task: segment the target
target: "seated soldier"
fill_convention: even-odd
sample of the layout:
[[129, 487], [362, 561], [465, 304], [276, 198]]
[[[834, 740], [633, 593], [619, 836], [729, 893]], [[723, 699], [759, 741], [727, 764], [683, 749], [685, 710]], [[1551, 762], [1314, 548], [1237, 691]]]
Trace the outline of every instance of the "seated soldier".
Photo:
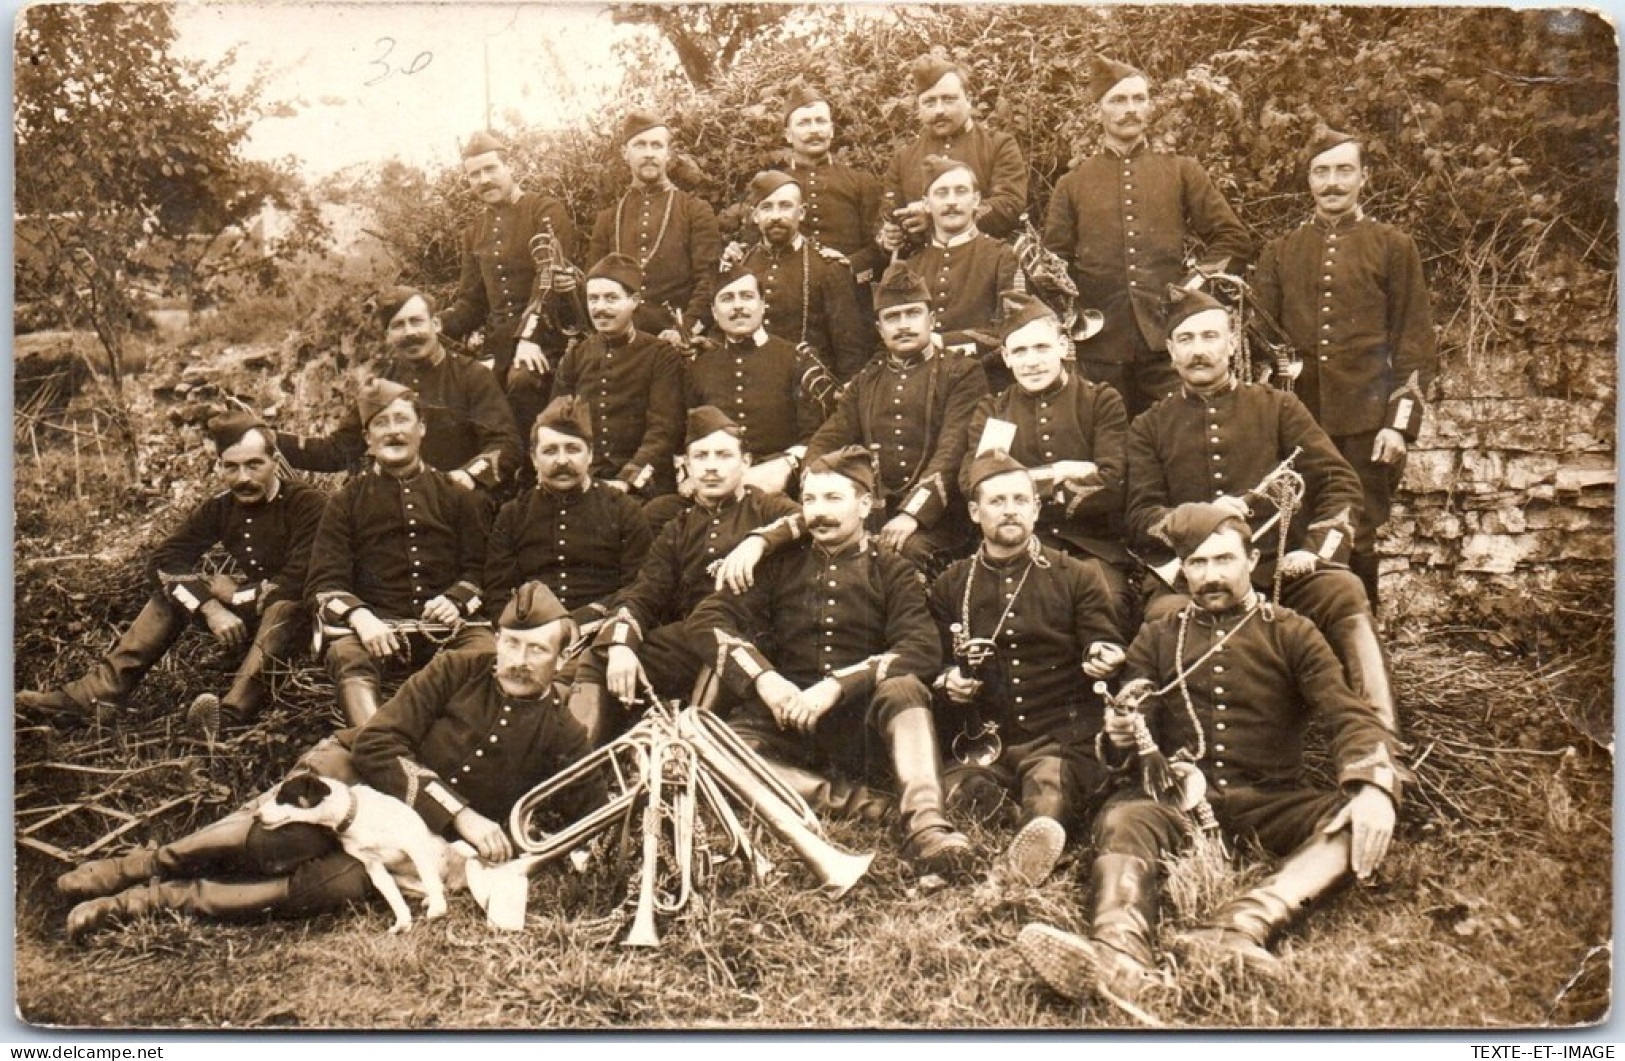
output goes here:
[[969, 548], [969, 532], [956, 481], [966, 446], [966, 431], [974, 406], [986, 393], [986, 381], [975, 360], [936, 347], [930, 290], [905, 264], [892, 266], [875, 289], [879, 333], [886, 350], [867, 364], [847, 386], [834, 413], [815, 434], [808, 447], [808, 461], [849, 444], [869, 449], [878, 463], [877, 495], [872, 502], [877, 517], [886, 520], [877, 535], [881, 550], [901, 553], [923, 571], [933, 571]]
[[[977, 457], [967, 476], [971, 520], [979, 525], [983, 541], [976, 555], [953, 564], [930, 588], [929, 604], [953, 664], [936, 679], [935, 688], [948, 702], [939, 719], [964, 714], [963, 725], [946, 725], [944, 742], [960, 761], [945, 774], [951, 805], [1015, 792], [1023, 825], [1006, 854], [1005, 869], [1010, 882], [1035, 887], [1051, 874], [1069, 832], [1081, 826], [1105, 792], [1111, 774], [1095, 758], [1091, 743], [1101, 727], [1103, 706], [1086, 679], [1103, 680], [1116, 672], [1124, 658], [1106, 586], [1094, 570], [1064, 553], [1041, 544], [1034, 534], [1039, 505], [1031, 474], [1001, 450]], [[973, 758], [972, 747], [991, 736], [991, 762]]]
[[580, 625], [604, 617], [606, 599], [633, 579], [647, 554], [651, 536], [641, 507], [632, 498], [588, 476], [593, 426], [586, 405], [568, 396], [551, 402], [536, 420], [532, 429], [536, 484], [500, 508], [488, 542], [484, 577], [488, 611], [500, 611], [515, 587], [526, 581], [541, 581], [554, 592]]
[[[1311, 622], [1287, 608], [1268, 605], [1250, 582], [1259, 560], [1248, 525], [1223, 505], [1180, 504], [1164, 525], [1193, 591], [1193, 601], [1176, 614], [1146, 624], [1129, 649], [1121, 700], [1142, 705], [1144, 724], [1179, 781], [1155, 800], [1137, 785], [1112, 798], [1096, 819], [1088, 939], [1038, 923], [1026, 925], [1017, 941], [1020, 953], [1057, 992], [1076, 1000], [1094, 993], [1134, 1002], [1168, 980], [1156, 971], [1155, 944], [1161, 862], [1190, 842], [1207, 815], [1182, 809], [1200, 797], [1225, 835], [1255, 842], [1284, 860], [1270, 877], [1210, 915], [1205, 927], [1185, 939], [1193, 948], [1240, 960], [1264, 972], [1279, 963], [1267, 948], [1312, 902], [1354, 875], [1366, 879], [1382, 861], [1392, 836], [1401, 781], [1393, 760], [1394, 739], [1369, 705], [1351, 691], [1329, 646]], [[1316, 712], [1328, 718], [1337, 789], [1312, 788], [1303, 778], [1303, 737], [1308, 720]], [[1133, 713], [1109, 711], [1099, 751], [1109, 760], [1131, 764], [1137, 755]]]
[[[897, 554], [878, 549], [863, 527], [874, 501], [875, 475], [868, 452], [849, 446], [809, 464], [800, 490], [808, 537], [778, 551], [762, 563], [750, 588], [740, 595], [727, 590], [708, 597], [694, 610], [687, 627], [691, 642], [715, 664], [721, 681], [744, 700], [734, 718], [734, 728], [814, 809], [859, 816], [880, 809], [844, 778], [866, 779], [874, 767], [866, 751], [873, 743], [885, 748], [900, 791], [897, 804], [902, 853], [917, 872], [961, 879], [970, 872], [971, 844], [943, 815], [940, 761], [927, 682], [941, 669], [940, 645], [928, 611], [920, 574]], [[758, 645], [772, 645], [772, 659]]]
[[[378, 367], [376, 375], [415, 392], [427, 434], [422, 445], [422, 460], [466, 490], [496, 491], [519, 471], [524, 455], [507, 400], [490, 370], [466, 358], [450, 356], [440, 343], [430, 297], [411, 288], [395, 286], [377, 297], [375, 312], [384, 330], [388, 357]], [[279, 431], [276, 441], [290, 465], [298, 469], [328, 472], [352, 470], [367, 454], [366, 429], [351, 410], [332, 433], [324, 437], [301, 437]]]
[[[412, 391], [380, 378], [364, 386], [358, 399], [358, 418], [366, 433], [372, 466], [346, 483], [330, 500], [314, 541], [306, 594], [324, 631], [329, 634], [326, 663], [336, 684], [339, 705], [352, 726], [364, 724], [377, 710], [383, 662], [399, 657], [413, 658], [413, 648], [490, 649], [490, 629], [467, 624], [479, 615], [488, 518], [480, 501], [419, 458], [425, 431]], [[399, 631], [400, 622], [433, 624], [422, 636]]]
[[[1315, 622], [1343, 663], [1354, 690], [1369, 700], [1385, 723], [1397, 734], [1397, 716], [1384, 657], [1362, 582], [1345, 567], [1363, 494], [1357, 475], [1302, 403], [1292, 394], [1263, 385], [1238, 382], [1231, 365], [1237, 338], [1228, 310], [1204, 292], [1169, 287], [1168, 350], [1181, 382], [1181, 391], [1160, 401], [1133, 423], [1128, 442], [1129, 469], [1126, 522], [1130, 534], [1149, 559], [1158, 559], [1160, 523], [1176, 504], [1209, 501], [1243, 518], [1272, 506], [1273, 500], [1250, 495], [1265, 477], [1297, 449], [1295, 469], [1304, 479], [1300, 512], [1281, 514], [1282, 522], [1260, 537], [1265, 559], [1255, 573], [1260, 590], [1279, 580], [1281, 602]], [[1148, 621], [1178, 612], [1189, 599], [1177, 588], [1153, 580], [1145, 617]]]
[[805, 454], [807, 442], [823, 420], [823, 407], [807, 387], [819, 370], [812, 358], [763, 328], [764, 305], [756, 275], [737, 266], [719, 279], [712, 312], [722, 341], [706, 343], [685, 365], [685, 405], [689, 410], [712, 405], [729, 417], [738, 429], [740, 442], [753, 463], [746, 475], [747, 482], [769, 493], [783, 493]]
[[[15, 704], [22, 710], [45, 712], [52, 720], [78, 725], [93, 720], [98, 702], [121, 706], [146, 674], [174, 644], [194, 618], [201, 618], [221, 644], [233, 650], [248, 646], [224, 699], [208, 692], [197, 696], [187, 719], [211, 738], [222, 725], [251, 722], [267, 698], [266, 663], [286, 660], [306, 627], [301, 605], [311, 544], [325, 506], [326, 496], [308, 485], [279, 478], [273, 433], [247, 413], [233, 413], [211, 419], [207, 428], [218, 456], [217, 472], [225, 489], [200, 505], [156, 550], [148, 566], [153, 595], [113, 649], [89, 673], [56, 691], [18, 691]], [[200, 574], [196, 565], [216, 543], [226, 549], [237, 574]]]
[[1126, 419], [1121, 398], [1113, 388], [1079, 377], [1065, 361], [1067, 347], [1059, 319], [1041, 302], [1020, 292], [1005, 292], [1006, 316], [1001, 326], [1003, 358], [1015, 382], [1001, 393], [981, 399], [971, 419], [960, 487], [973, 461], [985, 448], [1003, 449], [1034, 473], [1042, 500], [1036, 532], [1043, 544], [1067, 553], [1094, 570], [1106, 584], [1116, 613], [1117, 628], [1126, 643], [1137, 626], [1138, 595], [1130, 580], [1130, 558], [1124, 546], [1122, 520], [1126, 463]]
[[553, 381], [552, 398], [575, 396], [591, 409], [594, 445], [593, 475], [614, 488], [646, 500], [675, 490], [673, 463], [683, 422], [680, 356], [667, 342], [638, 329], [633, 323], [644, 275], [635, 259], [613, 252], [598, 261], [587, 274], [585, 284], [588, 312], [595, 333], [572, 348], [561, 361]]
[[[512, 858], [513, 846], [502, 825], [515, 803], [535, 786], [591, 750], [584, 730], [569, 714], [553, 677], [557, 656], [571, 636], [567, 613], [543, 585], [522, 585], [501, 615], [496, 643], [474, 651], [442, 653], [407, 681], [367, 726], [324, 740], [302, 758], [301, 767], [348, 784], [364, 783], [409, 803], [434, 833], [467, 841], [487, 862]], [[174, 911], [212, 920], [253, 920], [268, 916], [305, 917], [370, 898], [374, 890], [361, 863], [344, 852], [332, 830], [300, 822], [267, 829], [255, 813], [261, 800], [172, 843], [82, 865], [57, 879], [58, 892], [81, 901], [68, 913], [67, 933], [75, 939], [117, 921], [163, 911]]]

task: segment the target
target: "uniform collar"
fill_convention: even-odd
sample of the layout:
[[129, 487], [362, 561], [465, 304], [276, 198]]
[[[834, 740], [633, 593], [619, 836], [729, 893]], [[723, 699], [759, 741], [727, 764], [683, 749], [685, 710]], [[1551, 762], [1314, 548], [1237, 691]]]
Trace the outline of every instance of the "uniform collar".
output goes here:
[[1105, 151], [1121, 159], [1131, 158], [1143, 152], [1148, 150], [1148, 142], [1143, 134], [1137, 141], [1126, 150], [1121, 149], [1109, 143], [1103, 144]]
[[594, 332], [603, 343], [607, 347], [620, 348], [632, 345], [638, 336], [638, 330], [635, 325], [624, 335], [614, 336], [600, 332]]
[[1338, 218], [1331, 218], [1322, 214], [1317, 210], [1311, 213], [1310, 223], [1324, 230], [1333, 231], [1351, 227], [1366, 219], [1362, 206], [1356, 205], [1355, 209], [1350, 213]]
[[371, 470], [380, 477], [387, 481], [403, 484], [415, 482], [423, 478], [429, 469], [428, 465], [424, 462], [420, 453], [415, 468], [404, 474], [398, 475], [384, 468], [375, 460], [371, 462]]
[[938, 239], [933, 236], [932, 245], [941, 248], [953, 248], [962, 246], [975, 240], [980, 234], [974, 220], [964, 231], [945, 240]]
[[837, 560], [853, 558], [864, 555], [869, 550], [869, 535], [865, 532], [860, 532], [855, 539], [834, 550], [828, 550], [816, 541], [811, 542], [813, 549], [819, 554], [831, 560]]
[[1020, 387], [1019, 383], [1014, 384], [1018, 394], [1032, 401], [1053, 399], [1061, 394], [1073, 376], [1063, 364], [1062, 370], [1055, 380], [1037, 392], [1028, 391]]
[[782, 251], [777, 250], [764, 240], [760, 245], [763, 254], [770, 259], [776, 260], [791, 254], [799, 253], [807, 241], [805, 237], [799, 230], [793, 238], [788, 248]]
[[1231, 394], [1235, 392], [1239, 385], [1240, 381], [1233, 373], [1228, 384], [1218, 390], [1206, 395], [1198, 393], [1186, 385], [1181, 384], [1181, 394], [1189, 400], [1205, 402], [1211, 398]]
[[815, 170], [829, 167], [834, 164], [830, 152], [826, 152], [817, 162], [811, 163], [802, 162], [796, 156], [792, 155], [790, 161], [790, 169]]
[[746, 487], [742, 482], [734, 494], [723, 498], [714, 504], [708, 504], [696, 494], [694, 498], [695, 506], [700, 510], [711, 513], [720, 513], [728, 511], [738, 506], [744, 499]]
[[631, 194], [637, 194], [647, 196], [652, 196], [665, 193], [674, 190], [675, 186], [668, 175], [664, 175], [655, 185], [644, 185], [634, 180], [629, 190]]
[[742, 340], [724, 332], [724, 342], [727, 347], [740, 347], [748, 345], [759, 348], [765, 345], [770, 337], [764, 326], [759, 328]]
[[959, 129], [953, 132], [946, 137], [938, 137], [934, 134], [928, 132], [923, 134], [923, 139], [946, 147], [955, 144], [969, 134], [975, 127], [974, 118], [967, 118], [965, 124]]
[[934, 334], [932, 339], [922, 350], [904, 357], [900, 357], [889, 350], [885, 350], [884, 366], [891, 369], [902, 370], [911, 369], [927, 362], [937, 353], [937, 338]]

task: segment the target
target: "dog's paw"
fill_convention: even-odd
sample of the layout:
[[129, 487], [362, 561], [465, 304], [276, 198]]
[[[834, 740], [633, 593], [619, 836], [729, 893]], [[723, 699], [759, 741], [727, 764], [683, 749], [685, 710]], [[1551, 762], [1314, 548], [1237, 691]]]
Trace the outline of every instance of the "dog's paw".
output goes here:
[[409, 920], [396, 920], [388, 930], [389, 934], [395, 935], [409, 933], [413, 926], [413, 922]]
[[448, 904], [444, 901], [436, 903], [430, 903], [425, 905], [424, 912], [425, 919], [434, 919], [442, 917], [446, 915], [448, 911]]

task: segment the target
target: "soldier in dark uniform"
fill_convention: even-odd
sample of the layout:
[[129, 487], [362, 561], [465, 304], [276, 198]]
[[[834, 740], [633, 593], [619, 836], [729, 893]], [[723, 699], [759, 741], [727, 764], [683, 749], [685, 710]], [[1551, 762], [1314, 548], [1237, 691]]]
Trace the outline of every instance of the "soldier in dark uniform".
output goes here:
[[592, 415], [594, 446], [593, 474], [613, 487], [648, 499], [675, 490], [673, 458], [677, 450], [683, 423], [681, 355], [666, 341], [645, 332], [634, 324], [644, 280], [636, 261], [622, 254], [611, 254], [598, 261], [586, 276], [587, 303], [595, 334], [574, 347], [562, 360], [555, 378], [552, 398], [572, 395], [588, 405]]
[[506, 388], [519, 431], [526, 434], [547, 393], [547, 376], [564, 350], [569, 337], [585, 328], [584, 314], [576, 298], [576, 274], [564, 258], [556, 259], [552, 275], [539, 275], [534, 241], [550, 236], [565, 257], [576, 251], [576, 233], [566, 206], [557, 198], [521, 190], [512, 173], [501, 141], [483, 129], [473, 134], [461, 152], [466, 181], [483, 205], [460, 239], [461, 272], [457, 292], [439, 319], [441, 332], [456, 340], [483, 328], [482, 356], [491, 360], [498, 384]]
[[1048, 206], [1043, 244], [1068, 262], [1079, 289], [1079, 303], [1104, 313], [1104, 330], [1078, 348], [1079, 368], [1088, 379], [1113, 385], [1124, 398], [1130, 420], [1177, 387], [1178, 379], [1166, 357], [1162, 324], [1157, 315], [1165, 286], [1184, 276], [1185, 241], [1191, 236], [1202, 241], [1205, 271], [1224, 271], [1231, 258], [1246, 258], [1252, 243], [1226, 201], [1194, 158], [1153, 152], [1144, 136], [1152, 115], [1146, 77], [1134, 68], [1096, 56], [1091, 62], [1090, 96], [1098, 106], [1106, 151], [1082, 162], [1059, 182]]
[[974, 170], [962, 162], [935, 155], [926, 160], [927, 181], [925, 194], [932, 225], [930, 242], [908, 262], [930, 290], [933, 315], [944, 346], [955, 352], [975, 356], [982, 365], [991, 392], [1004, 389], [1012, 381], [998, 358], [997, 320], [1001, 313], [1001, 292], [1024, 289], [1024, 282], [1013, 248], [980, 232], [974, 217], [981, 199]]
[[[923, 200], [928, 179], [924, 164], [928, 155], [944, 156], [968, 163], [983, 194], [976, 220], [981, 231], [998, 239], [1012, 234], [1027, 209], [1028, 169], [1015, 139], [1009, 133], [989, 130], [973, 121], [966, 76], [962, 67], [933, 55], [922, 55], [910, 66], [921, 126], [919, 137], [895, 153], [883, 185], [891, 213], [883, 217], [883, 224], [898, 227], [910, 234], [923, 237], [929, 230], [929, 212]], [[893, 231], [888, 244], [895, 246], [902, 234]]]
[[[1313, 901], [1355, 875], [1366, 879], [1382, 861], [1392, 836], [1400, 785], [1391, 735], [1369, 707], [1345, 685], [1338, 663], [1314, 625], [1289, 609], [1268, 605], [1250, 585], [1249, 571], [1259, 562], [1246, 524], [1220, 505], [1186, 504], [1173, 511], [1165, 526], [1197, 596], [1181, 613], [1147, 624], [1129, 649], [1122, 699], [1141, 703], [1150, 733], [1180, 782], [1162, 801], [1149, 799], [1138, 785], [1111, 800], [1096, 819], [1089, 939], [1030, 923], [1017, 939], [1020, 953], [1057, 992], [1077, 1000], [1096, 992], [1132, 1001], [1165, 979], [1154, 970], [1160, 862], [1189, 843], [1201, 820], [1181, 806], [1204, 794], [1219, 829], [1285, 858], [1268, 879], [1220, 908], [1186, 942], [1191, 948], [1237, 958], [1264, 972], [1279, 964], [1268, 945]], [[1338, 788], [1331, 791], [1310, 787], [1302, 777], [1304, 727], [1316, 713], [1328, 720]], [[1130, 715], [1108, 713], [1100, 753], [1122, 764], [1135, 759], [1134, 727]]]
[[577, 673], [571, 709], [580, 717], [603, 720], [596, 738], [629, 722], [619, 710], [611, 712], [604, 695], [606, 687], [623, 704], [643, 695], [638, 678], [645, 675], [662, 697], [687, 698], [704, 663], [682, 625], [692, 609], [718, 586], [716, 571], [749, 535], [763, 534], [756, 552], [740, 566], [742, 587], [764, 548], [784, 545], [803, 535], [797, 504], [780, 494], [768, 494], [746, 484], [741, 429], [714, 406], [701, 406], [688, 415], [686, 456], [694, 491], [663, 524], [637, 577], [608, 603], [611, 614]]
[[783, 493], [805, 454], [806, 444], [823, 420], [823, 405], [812, 392], [814, 385], [833, 386], [820, 366], [785, 340], [763, 329], [764, 309], [758, 277], [740, 264], [721, 277], [713, 305], [713, 314], [721, 339], [703, 344], [685, 365], [685, 405], [691, 411], [708, 404], [722, 411], [738, 428], [740, 442], [751, 461], [745, 481], [769, 493]]
[[[899, 791], [897, 807], [903, 855], [917, 871], [961, 879], [969, 871], [970, 843], [943, 817], [939, 754], [927, 682], [941, 669], [940, 644], [927, 609], [921, 575], [900, 557], [879, 549], [863, 529], [876, 484], [869, 454], [850, 446], [810, 463], [802, 484], [802, 509], [809, 536], [764, 561], [748, 591], [713, 593], [694, 610], [687, 627], [691, 641], [711, 661], [723, 684], [744, 700], [734, 718], [734, 728], [814, 809], [852, 814], [864, 811], [838, 790], [848, 789], [842, 778], [864, 779], [872, 772], [866, 749], [875, 739], [884, 744]], [[773, 647], [772, 659], [757, 646], [764, 636]]]
[[574, 398], [562, 397], [549, 404], [535, 422], [532, 441], [537, 484], [500, 508], [488, 542], [484, 579], [488, 611], [500, 611], [517, 585], [535, 580], [546, 584], [581, 625], [604, 617], [603, 602], [632, 580], [644, 560], [652, 537], [641, 506], [629, 496], [590, 476], [592, 428], [588, 407]]
[[[1396, 732], [1397, 718], [1382, 650], [1361, 583], [1344, 565], [1361, 499], [1359, 480], [1329, 438], [1293, 395], [1264, 385], [1239, 383], [1231, 367], [1235, 338], [1228, 310], [1204, 292], [1170, 288], [1171, 303], [1166, 310], [1169, 352], [1182, 380], [1181, 393], [1158, 403], [1130, 427], [1127, 520], [1130, 535], [1150, 561], [1167, 556], [1158, 530], [1175, 505], [1209, 500], [1246, 519], [1256, 508], [1261, 519], [1272, 505], [1247, 495], [1297, 447], [1302, 451], [1293, 465], [1306, 484], [1301, 509], [1290, 520], [1281, 549], [1278, 525], [1259, 541], [1268, 559], [1256, 570], [1260, 588], [1269, 591], [1280, 567], [1281, 602], [1316, 623], [1343, 662], [1352, 688], [1370, 701], [1384, 723]], [[1145, 609], [1148, 622], [1183, 608], [1187, 597], [1160, 585]]]
[[632, 257], [642, 271], [644, 290], [637, 316], [637, 328], [681, 346], [704, 329], [722, 243], [713, 210], [706, 202], [674, 186], [667, 177], [672, 145], [671, 130], [661, 117], [637, 110], [625, 116], [620, 131], [623, 157], [631, 170], [632, 184], [615, 205], [598, 213], [592, 233], [588, 258], [595, 262], [614, 252]]
[[[378, 366], [377, 377], [400, 385], [416, 393], [426, 432], [421, 454], [424, 461], [465, 489], [491, 492], [512, 479], [524, 457], [512, 414], [491, 371], [465, 358], [449, 356], [438, 340], [431, 299], [410, 287], [394, 287], [376, 297], [376, 315], [384, 329], [388, 358]], [[302, 437], [279, 432], [276, 441], [290, 465], [298, 469], [327, 472], [354, 470], [368, 451], [364, 428], [353, 409], [348, 411], [338, 427], [326, 437]]]
[[968, 532], [957, 484], [971, 412], [986, 393], [986, 380], [976, 360], [936, 348], [933, 339], [935, 324], [930, 305], [931, 294], [921, 279], [903, 263], [890, 268], [876, 289], [876, 306], [884, 353], [877, 356], [850, 382], [835, 411], [809, 442], [808, 461], [846, 445], [861, 445], [875, 455], [879, 465], [874, 513], [885, 522], [877, 536], [882, 551], [899, 552], [924, 570], [968, 547]]
[[766, 309], [765, 325], [768, 333], [812, 354], [843, 382], [859, 370], [871, 354], [862, 316], [856, 301], [856, 288], [849, 265], [841, 252], [820, 245], [800, 232], [803, 214], [802, 189], [794, 177], [776, 170], [757, 173], [749, 188], [754, 220], [763, 240], [744, 254], [743, 266], [759, 278]]
[[[267, 698], [266, 663], [287, 660], [306, 625], [300, 608], [311, 544], [327, 500], [321, 492], [300, 482], [279, 479], [273, 433], [246, 412], [213, 418], [208, 426], [224, 491], [208, 499], [160, 544], [148, 565], [153, 594], [112, 651], [87, 674], [56, 691], [18, 691], [15, 706], [76, 725], [92, 720], [98, 701], [120, 705], [195, 619], [200, 617], [217, 640], [233, 650], [248, 646], [223, 699], [210, 692], [197, 695], [187, 719], [210, 737], [223, 725], [252, 721]], [[224, 548], [235, 566], [235, 573], [204, 574], [198, 570], [198, 563], [216, 543]]]
[[[1126, 422], [1122, 399], [1112, 387], [1079, 377], [1065, 361], [1066, 346], [1060, 321], [1043, 303], [1028, 295], [1007, 291], [1005, 317], [1001, 324], [1002, 357], [1015, 382], [1002, 392], [980, 400], [972, 416], [960, 485], [968, 493], [965, 477], [975, 456], [985, 448], [1002, 448], [1033, 471], [1038, 482], [1041, 505], [1036, 532], [1042, 543], [1074, 556], [1103, 578], [1113, 603], [1117, 626], [1126, 643], [1138, 625], [1138, 595], [1130, 577], [1130, 558], [1124, 546], [1122, 519], [1126, 470]], [[1014, 435], [991, 447], [986, 438], [990, 432]]]
[[[988, 765], [962, 759], [944, 777], [951, 795], [959, 785], [968, 797], [991, 784], [996, 795], [1009, 791], [1017, 796], [1022, 826], [1008, 850], [1004, 867], [1014, 883], [1037, 887], [1053, 870], [1069, 831], [1080, 827], [1105, 789], [1110, 775], [1094, 758], [1091, 742], [1101, 728], [1103, 707], [1088, 681], [1108, 679], [1124, 660], [1108, 589], [1096, 573], [1071, 557], [1041, 544], [1033, 533], [1039, 510], [1037, 491], [1028, 470], [999, 449], [975, 458], [967, 475], [970, 517], [980, 527], [982, 542], [974, 556], [956, 562], [930, 587], [929, 604], [942, 636], [950, 666], [936, 678], [935, 687], [949, 705], [938, 718], [965, 717], [964, 727], [946, 726], [944, 742], [954, 752], [959, 733], [972, 742], [992, 724], [1002, 750]], [[980, 660], [968, 652], [972, 641], [992, 642], [993, 656]]]
[[1428, 290], [1415, 240], [1394, 227], [1365, 216], [1358, 199], [1365, 180], [1363, 144], [1351, 134], [1322, 129], [1307, 149], [1308, 183], [1316, 204], [1313, 216], [1294, 231], [1269, 243], [1261, 256], [1256, 277], [1257, 306], [1282, 324], [1303, 358], [1303, 370], [1293, 389], [1361, 478], [1365, 503], [1356, 524], [1350, 566], [1363, 581], [1373, 610], [1377, 607], [1379, 563], [1375, 548], [1376, 533], [1389, 517], [1391, 492], [1403, 473], [1407, 446], [1417, 438], [1424, 410], [1423, 394], [1435, 375], [1437, 356]]
[[784, 104], [785, 137], [791, 152], [787, 170], [801, 188], [804, 208], [803, 231], [822, 245], [845, 255], [857, 286], [858, 305], [867, 329], [871, 330], [872, 284], [879, 276], [885, 260], [874, 241], [880, 225], [882, 191], [879, 179], [832, 160], [833, 120], [830, 104], [823, 94], [803, 84], [793, 87]]
[[339, 704], [352, 725], [364, 724], [377, 710], [382, 662], [405, 655], [425, 639], [399, 633], [389, 624], [400, 620], [432, 622], [446, 627], [446, 638], [435, 643], [449, 649], [490, 649], [490, 630], [465, 624], [481, 613], [483, 570], [489, 517], [478, 499], [419, 458], [425, 427], [411, 391], [388, 380], [373, 380], [358, 397], [359, 419], [365, 430], [373, 466], [350, 480], [329, 500], [313, 545], [306, 592], [324, 629], [340, 630], [327, 645], [327, 665], [336, 685]]
[[[496, 643], [476, 651], [443, 653], [405, 683], [367, 726], [329, 738], [305, 757], [300, 767], [350, 784], [362, 782], [409, 803], [435, 833], [467, 841], [484, 860], [497, 861], [512, 857], [512, 843], [502, 828], [514, 803], [536, 785], [591, 750], [585, 731], [568, 713], [553, 677], [557, 657], [571, 636], [566, 611], [543, 585], [523, 585], [500, 617]], [[300, 822], [267, 829], [254, 809], [268, 794], [254, 804], [174, 842], [83, 865], [57, 879], [58, 892], [81, 900], [67, 916], [68, 935], [76, 938], [117, 921], [169, 910], [218, 921], [313, 916], [375, 895], [363, 865], [343, 851], [333, 830]]]

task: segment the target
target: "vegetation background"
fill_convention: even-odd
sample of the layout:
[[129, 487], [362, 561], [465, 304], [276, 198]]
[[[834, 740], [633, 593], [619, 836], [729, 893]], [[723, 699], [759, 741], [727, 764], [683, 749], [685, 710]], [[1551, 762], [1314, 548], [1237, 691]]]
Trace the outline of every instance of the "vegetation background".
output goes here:
[[[658, 32], [628, 51], [624, 88], [597, 119], [561, 130], [539, 115], [503, 116], [525, 184], [565, 198], [583, 233], [623, 183], [613, 117], [634, 103], [664, 110], [693, 163], [684, 178], [733, 224], [750, 174], [782, 160], [779, 99], [797, 78], [826, 90], [834, 104], [841, 158], [876, 173], [914, 129], [906, 64], [932, 48], [968, 65], [979, 119], [1014, 133], [1030, 164], [1035, 222], [1057, 178], [1098, 143], [1082, 90], [1088, 55], [1100, 51], [1145, 69], [1161, 106], [1153, 141], [1201, 160], [1262, 243], [1306, 214], [1298, 149], [1318, 121], [1370, 135], [1368, 210], [1416, 235], [1432, 282], [1443, 360], [1439, 400], [1480, 395], [1486, 366], [1554, 401], [1606, 405], [1602, 428], [1612, 449], [1617, 256], [1618, 45], [1601, 18], [1575, 10], [1241, 7], [839, 7], [678, 5], [617, 10]], [[455, 238], [472, 207], [456, 169], [428, 173], [387, 159], [362, 176], [310, 183], [289, 167], [244, 162], [244, 131], [277, 103], [223, 87], [219, 64], [178, 62], [162, 5], [32, 8], [17, 36], [16, 682], [49, 686], [83, 669], [140, 609], [145, 550], [212, 486], [200, 422], [224, 401], [241, 401], [284, 426], [316, 428], [333, 418], [376, 346], [359, 297], [381, 279], [449, 291], [456, 277]], [[1135, 1019], [1106, 1007], [1064, 1005], [1035, 983], [1008, 946], [1026, 919], [1082, 926], [1081, 846], [1061, 878], [1030, 894], [922, 890], [898, 866], [881, 832], [840, 828], [848, 846], [881, 851], [870, 881], [833, 906], [790, 884], [719, 888], [650, 955], [616, 948], [620, 881], [607, 874], [546, 876], [533, 887], [530, 931], [516, 938], [488, 934], [465, 899], [446, 922], [387, 938], [383, 913], [250, 928], [147, 922], [74, 949], [59, 934], [65, 907], [49, 886], [62, 863], [27, 843], [18, 846], [18, 1008], [30, 1022], [104, 1026], [649, 1027], [1118, 1027]], [[1503, 1027], [1599, 1021], [1611, 1000], [1613, 565], [1554, 554], [1518, 564], [1507, 579], [1389, 624], [1397, 681], [1417, 776], [1382, 883], [1341, 896], [1286, 945], [1290, 975], [1280, 983], [1229, 982], [1214, 969], [1183, 968], [1183, 990], [1149, 1017], [1171, 1026]], [[61, 734], [17, 720], [18, 833], [64, 849], [86, 846], [134, 816], [113, 845], [157, 841], [219, 814], [274, 778], [332, 723], [329, 692], [312, 668], [295, 668], [262, 723], [213, 747], [181, 732], [180, 708], [223, 671], [214, 648], [192, 635], [147, 681], [123, 715], [85, 733]], [[1176, 871], [1170, 922], [1191, 921], [1236, 881], [1231, 870], [1190, 864]], [[335, 236], [333, 207], [363, 211], [371, 248]], [[253, 236], [265, 204], [289, 221], [273, 239]], [[332, 971], [313, 987], [279, 975], [299, 965]], [[1579, 338], [1591, 352], [1572, 365], [1548, 353]], [[1432, 574], [1458, 584], [1448, 557]], [[990, 853], [1008, 837], [978, 833]]]

